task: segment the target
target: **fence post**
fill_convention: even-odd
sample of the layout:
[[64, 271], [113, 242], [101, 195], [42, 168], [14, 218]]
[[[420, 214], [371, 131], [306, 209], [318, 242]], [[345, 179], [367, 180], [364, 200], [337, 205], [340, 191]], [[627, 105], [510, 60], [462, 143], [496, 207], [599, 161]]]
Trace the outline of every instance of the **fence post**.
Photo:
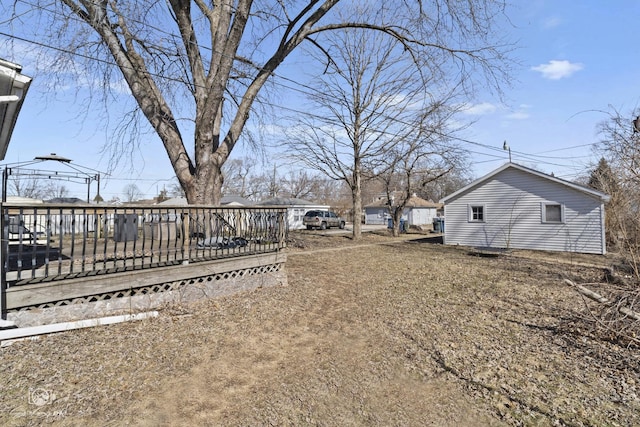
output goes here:
[[286, 245], [286, 238], [288, 234], [288, 226], [289, 228], [288, 219], [288, 209], [285, 208], [283, 212], [281, 210], [279, 217], [280, 225], [279, 223], [278, 244], [278, 250], [283, 250]]
[[5, 231], [5, 227], [8, 227], [8, 218], [5, 218], [5, 208], [2, 204], [0, 211], [0, 289], [0, 323], [7, 319], [6, 282], [6, 269], [4, 263], [8, 256], [7, 251], [8, 246], [7, 241], [8, 235]]
[[182, 235], [182, 255], [183, 259], [182, 264], [187, 266], [189, 263], [189, 258], [190, 254], [189, 250], [190, 236], [190, 209], [187, 209], [186, 214], [183, 214], [182, 221], [182, 228], [183, 226]]

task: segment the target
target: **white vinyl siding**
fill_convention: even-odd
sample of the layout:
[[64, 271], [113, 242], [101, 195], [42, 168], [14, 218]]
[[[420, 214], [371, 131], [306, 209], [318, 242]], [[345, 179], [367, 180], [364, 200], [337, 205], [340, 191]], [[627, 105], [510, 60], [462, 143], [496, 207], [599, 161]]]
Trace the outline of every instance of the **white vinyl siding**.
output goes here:
[[430, 226], [433, 224], [433, 220], [437, 214], [437, 209], [429, 207], [415, 207], [410, 209], [405, 209], [405, 214], [409, 225], [422, 226]]
[[[407, 221], [409, 225], [416, 226], [431, 226], [433, 220], [437, 215], [437, 209], [434, 207], [413, 207], [404, 209], [401, 219]], [[387, 224], [389, 216], [387, 209], [383, 209], [379, 207], [367, 207], [365, 210], [365, 224]]]
[[[602, 254], [606, 253], [604, 237], [604, 206], [601, 200], [594, 196], [546, 178], [515, 168], [507, 168], [446, 201], [445, 206], [445, 243], [482, 247], [533, 249], [555, 251], [565, 251]], [[561, 205], [561, 221], [546, 221], [541, 206]], [[470, 221], [470, 206], [484, 206], [484, 222]]]

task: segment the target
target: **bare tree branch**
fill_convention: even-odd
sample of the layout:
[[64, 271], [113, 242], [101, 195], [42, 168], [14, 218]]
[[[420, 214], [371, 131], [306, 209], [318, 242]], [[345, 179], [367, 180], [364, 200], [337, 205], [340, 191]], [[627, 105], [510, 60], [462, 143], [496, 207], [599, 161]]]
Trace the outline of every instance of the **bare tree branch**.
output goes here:
[[[502, 0], [470, 0], [463, 5], [452, 0], [416, 1], [394, 1], [380, 5], [375, 12], [363, 13], [364, 7], [340, 0], [314, 0], [290, 2], [274, 0], [220, 0], [215, 2], [182, 0], [121, 2], [114, 0], [31, 0], [35, 4], [27, 14], [15, 13], [10, 5], [0, 7], [10, 17], [11, 31], [29, 34], [34, 42], [44, 39], [55, 48], [55, 56], [49, 50], [41, 57], [53, 58], [46, 68], [54, 87], [77, 81], [79, 76], [88, 81], [86, 86], [101, 93], [105, 111], [123, 118], [114, 123], [105, 119], [105, 129], [120, 126], [124, 131], [109, 132], [115, 142], [111, 149], [113, 160], [137, 150], [141, 137], [153, 133], [160, 139], [187, 198], [192, 203], [218, 204], [224, 183], [223, 166], [238, 143], [250, 136], [246, 128], [250, 115], [255, 113], [260, 95], [287, 58], [305, 42], [323, 54], [318, 59], [319, 65], [335, 73], [337, 50], [327, 48], [329, 34], [347, 29], [385, 35], [385, 45], [394, 44], [416, 67], [416, 76], [423, 84], [437, 74], [439, 78], [452, 71], [443, 60], [447, 55], [457, 69], [459, 80], [471, 85], [476, 70], [482, 71], [490, 87], [498, 88], [507, 71], [505, 56], [509, 46], [500, 43], [492, 25], [499, 22]], [[113, 106], [124, 101], [131, 101], [129, 112], [114, 112]], [[39, 25], [16, 25], [28, 19]], [[91, 94], [85, 108], [91, 108]], [[363, 168], [376, 167], [365, 162]]]

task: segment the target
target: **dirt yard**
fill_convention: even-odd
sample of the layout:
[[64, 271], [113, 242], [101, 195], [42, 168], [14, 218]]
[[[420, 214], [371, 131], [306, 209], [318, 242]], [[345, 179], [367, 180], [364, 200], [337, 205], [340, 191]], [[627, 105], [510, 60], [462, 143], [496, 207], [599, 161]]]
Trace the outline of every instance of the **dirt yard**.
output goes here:
[[500, 256], [479, 256], [464, 249], [434, 244], [428, 236], [406, 235], [398, 239], [368, 232], [360, 243], [343, 236], [323, 236], [313, 231], [293, 235], [287, 265], [289, 286], [266, 288], [213, 301], [163, 309], [156, 319], [45, 336], [36, 341], [17, 342], [0, 349], [0, 425], [120, 426], [125, 425], [297, 426], [302, 425], [333, 426], [640, 426], [640, 349], [596, 338], [584, 319], [586, 303], [562, 279], [584, 282], [600, 279], [607, 258], [519, 252]]

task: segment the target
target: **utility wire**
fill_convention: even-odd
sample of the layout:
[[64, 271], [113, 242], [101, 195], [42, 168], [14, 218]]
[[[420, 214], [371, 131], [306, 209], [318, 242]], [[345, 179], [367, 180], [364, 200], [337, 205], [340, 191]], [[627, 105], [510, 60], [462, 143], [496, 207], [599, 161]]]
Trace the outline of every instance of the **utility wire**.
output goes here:
[[[65, 49], [10, 34], [0, 31], [0, 35], [27, 43], [33, 44], [41, 47], [58, 51], [67, 54], [80, 57], [84, 59], [91, 60], [117, 67], [118, 65], [110, 61], [82, 54]], [[538, 160], [538, 158], [565, 159], [565, 157], [557, 156], [543, 156], [535, 154], [530, 154], [512, 150], [512, 154], [515, 154], [529, 160], [554, 166], [566, 167], [566, 165], [560, 165], [556, 163], [546, 161]], [[325, 117], [314, 114], [310, 112], [301, 110], [286, 106], [268, 102], [262, 102], [267, 106], [291, 112], [297, 114], [303, 114], [308, 115], [317, 119], [325, 119]], [[453, 140], [467, 144], [478, 146], [492, 151], [501, 152], [502, 148], [493, 146], [468, 139], [457, 137], [452, 137]], [[287, 84], [275, 82], [276, 85], [310, 96], [314, 94]], [[174, 78], [149, 72], [146, 72], [151, 76], [184, 84], [184, 80]], [[278, 75], [274, 76], [309, 89], [314, 91], [314, 88], [300, 84], [291, 79]], [[474, 151], [475, 154], [488, 156], [488, 154]], [[401, 120], [397, 124], [403, 124]], [[403, 123], [407, 126], [411, 123]], [[584, 144], [588, 146], [593, 144]], [[554, 151], [565, 150], [560, 149]]]
[[[44, 48], [58, 51], [66, 54], [71, 55], [117, 67], [118, 65], [111, 61], [87, 55], [17, 36], [0, 31], [0, 35], [27, 43], [33, 44]], [[312, 97], [313, 93], [306, 90], [315, 91], [316, 89], [307, 85], [302, 84], [292, 79], [274, 73], [274, 77], [296, 85], [294, 86], [275, 81], [272, 84]], [[557, 156], [544, 156], [540, 154], [534, 154], [512, 151], [512, 153], [529, 160], [556, 166], [566, 166], [551, 162], [540, 160], [544, 158], [553, 159], [565, 159], [565, 157]], [[322, 118], [309, 112], [267, 102], [262, 103], [273, 108], [277, 108], [299, 114], [309, 114], [318, 118]], [[461, 138], [453, 138], [453, 139], [464, 143], [478, 146], [493, 151], [501, 151], [500, 148]], [[158, 74], [147, 71], [148, 74], [158, 78], [185, 84], [185, 80]], [[134, 21], [162, 33], [177, 39], [178, 35], [168, 32], [144, 22], [133, 20]], [[54, 15], [61, 13], [45, 8], [44, 8], [25, 1], [22, 2], [34, 7], [39, 7]], [[563, 149], [552, 150], [545, 153], [567, 150], [574, 147], [561, 148]], [[200, 48], [214, 52], [211, 48], [203, 45], [199, 45]], [[469, 151], [475, 154], [482, 155], [489, 155], [484, 153], [473, 151]], [[78, 17], [71, 15], [76, 20], [83, 23]], [[22, 16], [29, 12], [25, 12], [17, 16]], [[581, 146], [595, 145], [593, 144], [585, 144]], [[188, 84], [194, 85], [193, 81]], [[63, 15], [68, 18], [68, 15]]]

